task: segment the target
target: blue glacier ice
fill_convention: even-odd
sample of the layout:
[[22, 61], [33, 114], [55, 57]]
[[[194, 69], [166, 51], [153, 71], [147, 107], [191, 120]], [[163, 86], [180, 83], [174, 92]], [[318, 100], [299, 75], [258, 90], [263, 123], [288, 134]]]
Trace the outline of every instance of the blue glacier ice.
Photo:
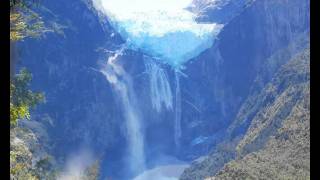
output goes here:
[[135, 50], [139, 50], [148, 55], [166, 64], [168, 64], [177, 69], [179, 69], [183, 63], [197, 56], [206, 49], [212, 46], [215, 38], [222, 28], [222, 24], [200, 24], [195, 21], [195, 15], [184, 8], [191, 4], [191, 0], [159, 0], [155, 1], [145, 0], [94, 0], [93, 3], [95, 8], [107, 16], [112, 26], [121, 36], [125, 40], [129, 48]]

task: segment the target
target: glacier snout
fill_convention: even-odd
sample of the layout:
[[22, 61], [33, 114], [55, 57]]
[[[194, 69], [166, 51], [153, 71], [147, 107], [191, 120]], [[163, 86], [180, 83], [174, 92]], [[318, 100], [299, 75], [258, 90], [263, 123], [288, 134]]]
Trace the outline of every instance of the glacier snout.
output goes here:
[[162, 62], [170, 65], [175, 68], [180, 68], [182, 64], [195, 57], [208, 48], [212, 46], [215, 38], [222, 28], [222, 24], [198, 24], [195, 20], [195, 15], [185, 9], [190, 2], [190, 0], [179, 0], [175, 1], [163, 0], [154, 1], [153, 3], [146, 3], [150, 0], [135, 0], [135, 5], [129, 6], [134, 2], [127, 0], [94, 0], [94, 6], [108, 17], [110, 22], [113, 27], [122, 37], [126, 42], [129, 48], [135, 50], [139, 50], [148, 55]]

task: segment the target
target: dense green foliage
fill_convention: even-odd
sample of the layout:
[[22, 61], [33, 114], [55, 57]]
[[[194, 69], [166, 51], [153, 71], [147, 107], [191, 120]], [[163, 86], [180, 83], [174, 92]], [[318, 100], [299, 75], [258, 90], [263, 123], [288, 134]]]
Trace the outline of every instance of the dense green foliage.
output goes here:
[[[30, 119], [30, 110], [45, 100], [43, 93], [30, 91], [30, 83], [32, 79], [32, 75], [26, 68], [22, 68], [19, 73], [12, 76], [10, 74], [10, 134], [10, 179], [29, 180], [37, 180], [44, 179], [51, 180], [58, 179], [58, 169], [52, 156], [46, 152], [48, 149], [39, 148], [45, 144], [39, 142], [39, 135], [34, 133], [31, 129], [17, 125], [18, 119]], [[31, 37], [33, 38], [38, 37], [47, 30], [40, 16], [31, 9], [33, 6], [38, 5], [38, 1], [34, 0], [10, 0], [10, 45], [17, 41], [20, 41], [27, 37]], [[10, 56], [10, 63], [16, 64], [15, 56]], [[9, 48], [15, 48], [14, 46]]]
[[44, 23], [39, 15], [32, 10], [31, 11], [31, 7], [37, 4], [36, 1], [20, 0], [10, 0], [10, 40], [12, 41], [16, 41], [21, 40], [26, 37], [38, 37], [44, 32], [47, 30], [44, 25]]
[[19, 74], [15, 75], [15, 77], [11, 80], [10, 85], [10, 122], [11, 126], [16, 124], [18, 119], [30, 119], [30, 109], [35, 107], [38, 103], [43, 102], [45, 101], [43, 93], [34, 92], [29, 89], [29, 85], [32, 78], [32, 76], [30, 72], [28, 72], [24, 67], [20, 72]]

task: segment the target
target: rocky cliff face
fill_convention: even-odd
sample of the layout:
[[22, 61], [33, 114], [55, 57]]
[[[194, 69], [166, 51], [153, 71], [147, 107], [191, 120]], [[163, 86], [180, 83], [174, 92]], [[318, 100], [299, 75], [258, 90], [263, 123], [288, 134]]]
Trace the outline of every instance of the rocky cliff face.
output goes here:
[[[51, 119], [49, 132], [57, 144], [57, 155], [62, 155], [66, 152], [70, 151], [80, 144], [89, 144], [93, 146], [98, 145], [103, 149], [121, 139], [115, 140], [115, 136], [119, 136], [120, 127], [115, 117], [120, 114], [116, 109], [114, 100], [109, 86], [102, 75], [96, 70], [100, 52], [99, 47], [112, 41], [114, 45], [122, 41], [115, 36], [111, 40], [109, 36], [110, 32], [106, 35], [97, 18], [85, 3], [81, 1], [55, 2], [44, 2], [41, 14], [47, 23], [60, 23], [61, 34], [55, 33], [47, 34], [43, 39], [39, 40], [29, 39], [19, 44], [19, 46], [22, 50], [22, 65], [30, 69], [33, 73], [33, 87], [41, 89], [45, 94], [47, 99], [46, 104], [38, 107], [36, 114], [39, 120], [44, 119]], [[64, 146], [65, 142], [71, 146]]]
[[35, 121], [30, 121], [26, 122], [19, 122], [17, 126], [10, 128], [10, 179], [53, 179], [57, 178], [57, 172], [58, 168], [56, 165], [55, 159], [50, 154], [50, 148], [48, 135], [45, 132], [44, 126], [40, 123]]
[[114, 157], [108, 157], [109, 162], [116, 164], [115, 160], [110, 160], [123, 152], [123, 148], [117, 148], [121, 147], [124, 141], [124, 137], [121, 132], [123, 127], [123, 122], [119, 120], [122, 115], [114, 100], [110, 86], [106, 81], [104, 76], [98, 70], [98, 61], [102, 53], [104, 53], [102, 46], [107, 46], [112, 48], [123, 41], [116, 35], [111, 37], [112, 31], [106, 27], [102, 27], [98, 18], [84, 2], [75, 0], [76, 1], [46, 1], [41, 3], [40, 14], [46, 23], [55, 24], [60, 33], [49, 33], [43, 38], [38, 40], [32, 39], [27, 39], [17, 45], [21, 52], [21, 58], [22, 66], [26, 66], [33, 74], [33, 80], [32, 85], [35, 89], [39, 89], [45, 93], [46, 99], [46, 103], [37, 107], [36, 112], [33, 112], [32, 117], [37, 116], [36, 120], [42, 122], [46, 122], [47, 129], [53, 143], [52, 151], [54, 156], [58, 157], [57, 161], [63, 165], [70, 154], [83, 147], [91, 147], [96, 154], [103, 157], [103, 152], [113, 153]]
[[[268, 85], [264, 89], [258, 98], [264, 98], [265, 104], [254, 117], [247, 132], [237, 146], [237, 151], [239, 154], [239, 158], [226, 164], [223, 168], [217, 175], [217, 179], [234, 179], [235, 177], [249, 179], [265, 179], [269, 178], [276, 179], [310, 179], [310, 81], [310, 50], [307, 49], [283, 66]], [[274, 100], [266, 100], [270, 98]]]
[[[258, 91], [268, 82], [280, 66], [287, 62], [296, 53], [307, 46], [309, 37], [309, 1], [270, 1], [260, 0], [247, 2], [241, 9], [237, 8], [240, 12], [227, 21], [214, 46], [203, 53], [193, 61], [186, 65], [185, 73], [189, 78], [182, 78], [181, 85], [183, 96], [188, 103], [183, 103], [182, 124], [184, 136], [182, 137], [185, 147], [188, 152], [192, 152], [198, 155], [207, 153], [210, 148], [223, 139], [225, 135], [227, 127], [232, 123], [236, 116], [241, 105], [249, 95]], [[237, 128], [236, 134], [246, 130], [246, 126], [242, 126]], [[195, 5], [201, 7], [201, 3], [209, 3], [212, 1], [195, 1]], [[214, 19], [220, 16], [210, 13], [206, 17]], [[196, 138], [200, 138], [204, 139], [202, 143], [194, 144]], [[214, 8], [210, 11], [215, 12], [218, 8]], [[222, 7], [227, 6], [227, 1], [224, 3]], [[189, 155], [191, 159], [196, 156]], [[205, 100], [199, 96], [206, 97]]]
[[[256, 95], [250, 95], [242, 107], [235, 121], [239, 127], [242, 124], [250, 123], [249, 127], [244, 136], [233, 137], [227, 144], [230, 148], [229, 150], [215, 151], [205, 160], [199, 163], [196, 163], [184, 172], [180, 179], [202, 179], [216, 175], [215, 179], [233, 179], [237, 178], [244, 179], [281, 179], [310, 178], [310, 119], [310, 93], [310, 86], [309, 82], [310, 78], [310, 50], [306, 49], [293, 58], [279, 69], [270, 82]], [[243, 114], [250, 114], [255, 108], [257, 111], [249, 116], [242, 121]], [[234, 131], [235, 126], [231, 126], [230, 131]], [[235, 160], [229, 161], [233, 158], [229, 155], [234, 155]], [[217, 161], [217, 156], [224, 160]], [[257, 109], [250, 105], [259, 106]], [[224, 143], [220, 146], [226, 146]], [[229, 152], [228, 156], [224, 155]]]
[[[212, 113], [209, 117], [215, 120], [207, 120], [207, 127], [215, 126], [215, 123], [227, 126], [224, 138], [220, 138], [221, 144], [213, 148], [206, 159], [199, 162], [196, 161], [182, 174], [181, 179], [203, 179], [215, 175], [224, 165], [227, 162], [234, 158], [237, 153], [235, 148], [250, 125], [252, 120], [255, 115], [263, 106], [263, 102], [266, 103], [271, 99], [252, 98], [258, 96], [266, 85], [272, 78], [282, 65], [286, 64], [293, 56], [308, 46], [309, 42], [309, 1], [265, 1], [261, 0], [248, 2], [247, 6], [236, 16], [231, 19], [224, 28], [215, 47], [205, 53], [199, 57], [199, 61], [193, 63], [203, 64], [196, 66], [193, 64], [188, 71], [197, 71], [195, 67], [201, 67], [201, 72], [207, 72], [187, 83], [194, 83], [201, 82], [208, 86], [213, 87], [212, 100], [212, 108], [217, 109], [216, 113]], [[214, 14], [215, 8], [206, 8], [200, 13], [211, 12], [206, 17], [207, 20], [219, 16]], [[200, 133], [206, 132], [211, 135], [219, 131], [215, 130], [209, 132], [205, 130]], [[229, 147], [227, 151], [221, 150], [221, 146], [225, 146]], [[204, 1], [194, 1], [200, 3], [199, 9]], [[195, 132], [196, 127], [189, 131]], [[196, 88], [202, 85], [197, 83]], [[201, 61], [201, 59], [209, 59], [206, 61]], [[211, 1], [205, 1], [207, 5]], [[277, 117], [283, 120], [284, 117]], [[189, 73], [193, 75], [196, 73]], [[191, 76], [191, 78], [198, 76]]]

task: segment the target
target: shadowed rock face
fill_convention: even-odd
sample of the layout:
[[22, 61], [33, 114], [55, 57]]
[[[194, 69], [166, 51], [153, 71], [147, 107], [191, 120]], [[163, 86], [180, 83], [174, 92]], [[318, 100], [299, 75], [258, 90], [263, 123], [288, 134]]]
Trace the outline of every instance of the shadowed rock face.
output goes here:
[[17, 58], [17, 53], [16, 46], [15, 42], [10, 42], [10, 78], [13, 77], [14, 73], [15, 75], [15, 69]]
[[[46, 7], [48, 11], [41, 11], [41, 15], [49, 24], [52, 20], [67, 27], [63, 29], [64, 36], [56, 33], [49, 33], [41, 40], [27, 39], [17, 45], [21, 52], [21, 58], [22, 66], [26, 66], [33, 74], [32, 87], [40, 90], [44, 92], [46, 97], [46, 103], [38, 106], [36, 112], [32, 113], [37, 116], [39, 121], [44, 123], [45, 115], [49, 117], [52, 123], [46, 123], [49, 135], [54, 143], [53, 154], [61, 161], [71, 153], [83, 146], [90, 146], [98, 156], [102, 156], [105, 151], [115, 154], [110, 159], [122, 153], [121, 147], [124, 141], [124, 136], [121, 135], [121, 112], [113, 98], [112, 92], [110, 86], [101, 73], [97, 71], [99, 59], [105, 61], [106, 56], [100, 59], [102, 52], [101, 47], [105, 45], [110, 46], [109, 50], [115, 47], [123, 41], [116, 35], [111, 38], [112, 31], [106, 27], [102, 28], [97, 17], [83, 1], [44, 1], [42, 5]], [[115, 152], [111, 147], [117, 147]]]
[[[188, 78], [182, 78], [181, 83], [182, 95], [189, 103], [185, 102], [181, 107], [186, 111], [182, 115], [182, 125], [184, 134], [183, 139], [186, 144], [191, 142], [197, 137], [209, 137], [210, 141], [196, 146], [189, 146], [185, 148], [190, 152], [200, 152], [204, 153], [208, 152], [207, 147], [213, 147], [217, 140], [220, 140], [224, 138], [211, 138], [212, 136], [217, 137], [224, 137], [225, 132], [223, 129], [228, 127], [235, 118], [238, 111], [241, 105], [248, 96], [255, 91], [259, 91], [271, 78], [279, 67], [285, 63], [295, 54], [302, 49], [308, 44], [309, 34], [309, 1], [262, 1], [255, 1], [242, 10], [241, 13], [234, 17], [225, 25], [214, 46], [204, 52], [194, 60], [187, 64], [184, 73], [188, 75]], [[243, 133], [248, 125], [239, 127], [234, 133]], [[205, 100], [200, 96], [206, 96]], [[214, 17], [214, 15], [208, 17]]]
[[[260, 110], [262, 98], [252, 99], [252, 97], [257, 96], [266, 85], [272, 78], [279, 68], [309, 44], [309, 1], [300, 2], [296, 1], [285, 2], [273, 1], [255, 1], [241, 13], [229, 22], [219, 36], [219, 40], [213, 48], [202, 54], [199, 58], [200, 60], [192, 63], [187, 70], [193, 72], [199, 71], [194, 67], [201, 67], [201, 74], [191, 73], [190, 79], [194, 78], [194, 80], [188, 82], [190, 87], [197, 87], [204, 93], [203, 88], [200, 88], [204, 84], [213, 87], [212, 100], [214, 109], [219, 109], [217, 113], [213, 113], [210, 117], [214, 117], [216, 123], [224, 124], [228, 127], [223, 141], [222, 146], [227, 146], [229, 150], [222, 150], [219, 146], [212, 148], [208, 158], [201, 162], [195, 162], [182, 173], [181, 179], [201, 179], [215, 175], [224, 165], [235, 157], [236, 152], [235, 148], [250, 125], [255, 113]], [[209, 121], [204, 121], [208, 123], [206, 127], [214, 127], [214, 123]], [[190, 134], [201, 127], [190, 129]], [[207, 61], [201, 61], [203, 56], [206, 57]], [[205, 130], [209, 137], [213, 131], [209, 132]], [[223, 114], [223, 109], [227, 109], [227, 113]], [[192, 122], [191, 118], [188, 122]], [[244, 123], [237, 123], [240, 121]]]
[[[219, 145], [228, 148], [223, 149], [219, 148], [211, 154], [204, 161], [194, 164], [183, 173], [180, 179], [203, 179], [214, 175], [216, 179], [268, 179], [297, 178], [308, 179], [310, 175], [310, 111], [310, 68], [310, 50], [306, 49], [297, 55], [279, 69], [270, 82], [258, 93], [250, 95], [241, 107], [233, 125], [229, 129], [231, 134], [239, 127], [244, 124], [250, 124], [244, 136], [239, 136]], [[218, 156], [223, 160], [217, 160]]]

